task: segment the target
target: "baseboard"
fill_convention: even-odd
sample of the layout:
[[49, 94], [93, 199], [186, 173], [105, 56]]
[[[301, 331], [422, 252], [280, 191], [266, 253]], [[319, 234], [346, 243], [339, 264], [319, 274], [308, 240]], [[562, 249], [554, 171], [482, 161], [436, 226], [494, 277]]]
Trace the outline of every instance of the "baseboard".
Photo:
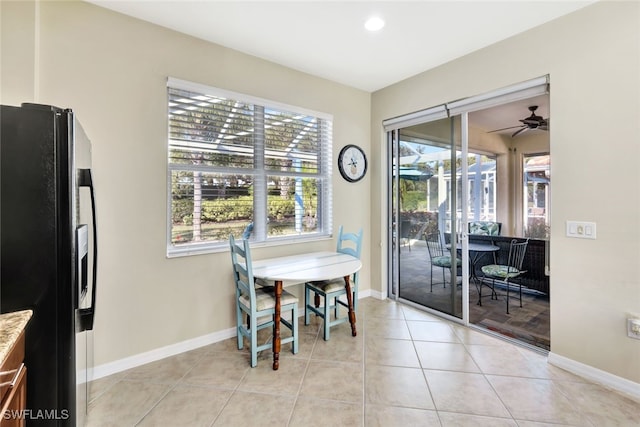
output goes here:
[[640, 399], [640, 384], [587, 365], [581, 363], [565, 357], [550, 352], [548, 355], [548, 363], [595, 382], [612, 389], [628, 395], [635, 399]]
[[104, 364], [100, 365], [94, 367], [91, 377], [94, 380], [120, 372], [139, 366], [192, 350], [224, 340], [236, 336], [236, 328], [234, 327], [228, 329], [173, 344], [135, 355]]
[[370, 290], [372, 289], [368, 289], [364, 291], [359, 291], [358, 299], [364, 298], [367, 297], [372, 297], [379, 300], [383, 300], [387, 298], [387, 294], [376, 291]]
[[[114, 374], [149, 363], [212, 344], [231, 338], [236, 336], [236, 328], [234, 327], [224, 330], [180, 342], [128, 357], [94, 367], [90, 376], [91, 381]], [[358, 299], [374, 296], [370, 290], [359, 291]], [[299, 317], [304, 316], [304, 306], [299, 309]]]

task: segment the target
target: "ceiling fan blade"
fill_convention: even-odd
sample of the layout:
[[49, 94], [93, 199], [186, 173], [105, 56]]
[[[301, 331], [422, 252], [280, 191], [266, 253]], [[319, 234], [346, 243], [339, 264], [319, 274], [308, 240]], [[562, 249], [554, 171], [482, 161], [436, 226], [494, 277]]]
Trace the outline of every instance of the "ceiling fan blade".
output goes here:
[[529, 127], [523, 127], [523, 128], [519, 130], [512, 134], [512, 138], [520, 134], [521, 133], [526, 131], [529, 130]]
[[525, 125], [519, 125], [517, 126], [513, 126], [500, 129], [493, 130], [491, 131], [487, 131], [487, 133], [492, 133], [501, 131], [506, 130], [518, 128], [521, 128]]
[[542, 122], [543, 124], [543, 119], [538, 120], [536, 119], [523, 119], [525, 120], [520, 120], [523, 124], [531, 126], [539, 126]]

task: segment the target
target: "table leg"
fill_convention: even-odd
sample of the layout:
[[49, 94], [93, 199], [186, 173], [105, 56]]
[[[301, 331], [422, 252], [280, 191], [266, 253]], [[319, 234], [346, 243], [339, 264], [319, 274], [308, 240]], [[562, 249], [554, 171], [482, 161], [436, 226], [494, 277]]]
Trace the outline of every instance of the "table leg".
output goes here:
[[353, 295], [351, 289], [350, 280], [350, 276], [344, 276], [346, 293], [347, 294], [348, 310], [349, 321], [351, 325], [352, 332], [352, 336], [357, 336], [356, 325], [356, 317], [355, 312], [353, 306]]
[[[281, 298], [283, 286], [283, 281], [275, 281], [275, 307], [273, 336], [273, 370], [278, 370], [279, 366], [279, 355], [281, 347], [280, 325], [281, 309]], [[295, 318], [294, 321], [298, 321]]]

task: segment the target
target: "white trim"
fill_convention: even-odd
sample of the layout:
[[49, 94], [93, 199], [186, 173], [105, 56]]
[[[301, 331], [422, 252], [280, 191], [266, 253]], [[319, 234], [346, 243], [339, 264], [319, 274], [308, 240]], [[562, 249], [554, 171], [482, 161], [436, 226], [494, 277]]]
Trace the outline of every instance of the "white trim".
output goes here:
[[456, 101], [445, 104], [449, 110], [449, 115], [454, 116], [464, 112], [470, 112], [488, 108], [523, 99], [526, 99], [548, 93], [549, 80], [549, 76], [548, 75], [505, 87], [483, 94], [469, 97]]
[[[206, 105], [224, 100], [233, 102], [232, 113], [220, 115], [216, 112], [211, 114], [222, 117], [225, 123], [224, 128], [231, 122], [232, 118], [244, 103], [253, 105], [254, 129], [229, 136], [253, 133], [255, 147], [251, 149], [225, 142], [224, 131], [217, 132], [218, 136], [213, 143], [171, 139], [172, 119], [168, 121], [168, 132], [167, 192], [166, 257], [171, 258], [205, 254], [225, 251], [225, 241], [207, 240], [199, 242], [189, 241], [183, 244], [174, 244], [172, 240], [173, 222], [173, 198], [172, 191], [173, 173], [177, 171], [198, 172], [209, 174], [232, 175], [241, 174], [252, 176], [254, 192], [252, 221], [254, 225], [252, 243], [283, 244], [302, 242], [330, 237], [332, 230], [332, 184], [333, 115], [252, 96], [167, 76], [168, 100], [168, 118], [176, 113], [171, 105], [187, 103], [187, 100], [181, 100], [174, 90], [192, 92], [217, 99], [204, 101]], [[318, 221], [318, 231], [304, 233], [297, 227], [295, 232], [282, 237], [268, 236], [266, 231], [268, 187], [267, 178], [272, 176], [315, 179], [318, 188], [316, 220]], [[288, 119], [278, 122], [265, 120], [265, 109], [273, 110], [279, 113], [294, 114], [293, 121], [305, 116], [312, 116], [312, 121], [304, 125], [285, 150], [267, 149], [264, 142], [264, 131], [267, 127], [283, 125]], [[177, 162], [173, 163], [170, 153], [173, 149], [215, 153], [221, 150], [237, 158], [244, 157], [247, 161], [253, 156], [253, 167], [229, 167], [214, 165], [196, 165]], [[283, 155], [298, 160], [303, 160], [316, 163], [319, 170], [315, 173], [306, 172], [299, 169], [283, 171], [269, 169], [265, 162], [265, 158], [279, 158]], [[292, 148], [301, 141], [301, 136], [310, 132], [312, 128], [317, 129], [320, 142], [316, 155], [301, 154]], [[301, 221], [300, 211], [296, 210], [296, 221]], [[192, 101], [200, 98], [184, 95]]]
[[548, 363], [568, 371], [582, 377], [628, 395], [636, 399], [640, 399], [640, 384], [601, 370], [581, 363], [557, 354], [549, 352], [548, 357]]
[[248, 103], [262, 105], [268, 107], [276, 108], [288, 112], [302, 113], [320, 118], [324, 120], [333, 121], [333, 115], [328, 113], [320, 112], [271, 100], [231, 91], [193, 82], [187, 81], [172, 77], [167, 77], [167, 87], [170, 87], [198, 92], [205, 94], [212, 94], [218, 97], [222, 96]]
[[468, 112], [461, 113], [461, 152], [460, 156], [461, 160], [461, 187], [460, 191], [461, 197], [461, 222], [460, 224], [461, 230], [456, 230], [461, 237], [462, 251], [462, 320], [465, 325], [469, 325], [469, 288], [470, 284], [469, 257], [467, 229], [469, 208], [469, 197], [462, 196], [469, 194], [468, 164], [469, 150], [468, 132], [469, 128], [468, 123]]
[[228, 329], [173, 344], [135, 355], [104, 364], [94, 367], [92, 380], [94, 380], [139, 366], [192, 350], [224, 340], [235, 336], [237, 328], [233, 327]]
[[399, 117], [388, 119], [383, 121], [384, 130], [387, 132], [392, 130], [432, 121], [448, 117], [446, 106], [443, 104], [434, 107], [404, 115]]

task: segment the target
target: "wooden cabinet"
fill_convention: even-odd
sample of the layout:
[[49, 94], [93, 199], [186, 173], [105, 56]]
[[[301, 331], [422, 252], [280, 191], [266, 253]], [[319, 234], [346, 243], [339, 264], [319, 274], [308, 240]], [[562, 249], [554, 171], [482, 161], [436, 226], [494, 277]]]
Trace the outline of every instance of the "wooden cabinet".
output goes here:
[[9, 351], [6, 357], [0, 366], [0, 427], [4, 427], [25, 426], [26, 393], [26, 368], [24, 364], [25, 344], [25, 332], [23, 330]]

